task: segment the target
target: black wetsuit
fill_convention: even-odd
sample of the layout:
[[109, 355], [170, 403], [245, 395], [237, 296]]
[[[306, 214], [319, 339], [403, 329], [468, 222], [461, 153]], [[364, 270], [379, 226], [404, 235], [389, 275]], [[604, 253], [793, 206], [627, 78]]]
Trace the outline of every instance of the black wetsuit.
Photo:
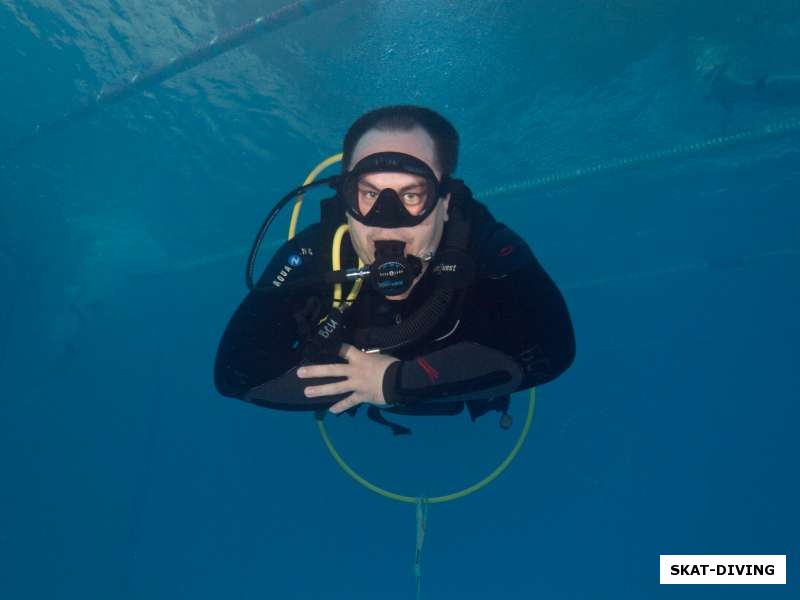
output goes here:
[[[561, 293], [533, 255], [525, 241], [507, 227], [495, 220], [484, 205], [472, 199], [468, 213], [472, 226], [469, 249], [477, 268], [477, 276], [470, 286], [460, 292], [452, 312], [420, 343], [386, 353], [402, 360], [389, 366], [384, 379], [384, 396], [389, 403], [403, 398], [404, 405], [383, 409], [402, 414], [457, 414], [466, 404], [473, 419], [491, 410], [505, 411], [510, 393], [549, 382], [565, 371], [574, 360], [575, 344], [570, 316]], [[235, 312], [222, 337], [216, 361], [215, 382], [219, 393], [269, 407], [288, 410], [307, 410], [333, 404], [348, 394], [314, 399], [315, 404], [303, 397], [302, 388], [335, 379], [299, 379], [295, 372], [302, 359], [301, 343], [310, 323], [316, 323], [320, 316], [313, 306], [331, 307], [332, 292], [329, 285], [296, 293], [264, 294], [250, 293]], [[259, 281], [259, 286], [278, 286], [320, 271], [330, 270], [330, 264], [320, 265], [332, 240], [321, 238], [322, 227], [318, 222], [301, 232], [278, 250]], [[434, 279], [429, 268], [404, 301], [390, 301], [365, 284], [348, 313], [356, 323], [383, 326], [399, 323], [410, 316], [433, 291]], [[342, 246], [343, 266], [354, 264], [355, 254], [346, 238]]]

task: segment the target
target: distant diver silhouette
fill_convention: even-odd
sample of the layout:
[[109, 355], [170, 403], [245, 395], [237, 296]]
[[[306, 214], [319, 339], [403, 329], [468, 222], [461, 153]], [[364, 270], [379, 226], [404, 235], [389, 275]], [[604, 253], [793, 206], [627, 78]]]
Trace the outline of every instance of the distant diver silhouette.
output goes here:
[[800, 106], [800, 75], [765, 75], [752, 79], [745, 79], [731, 73], [730, 63], [726, 62], [712, 68], [705, 76], [711, 88], [711, 95], [727, 109], [739, 102], [754, 102], [776, 106]]

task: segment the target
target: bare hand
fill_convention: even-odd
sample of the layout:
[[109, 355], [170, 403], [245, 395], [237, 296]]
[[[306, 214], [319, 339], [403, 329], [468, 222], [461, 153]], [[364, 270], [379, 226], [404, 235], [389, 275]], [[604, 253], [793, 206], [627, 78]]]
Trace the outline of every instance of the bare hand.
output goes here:
[[337, 414], [361, 403], [368, 403], [380, 406], [387, 406], [383, 394], [383, 378], [390, 364], [400, 360], [391, 356], [377, 353], [367, 354], [348, 344], [342, 344], [338, 355], [347, 360], [347, 364], [308, 365], [297, 369], [298, 378], [347, 377], [343, 381], [318, 386], [306, 387], [304, 391], [307, 397], [317, 397], [334, 395], [351, 392], [349, 396], [338, 402], [329, 408], [330, 412]]

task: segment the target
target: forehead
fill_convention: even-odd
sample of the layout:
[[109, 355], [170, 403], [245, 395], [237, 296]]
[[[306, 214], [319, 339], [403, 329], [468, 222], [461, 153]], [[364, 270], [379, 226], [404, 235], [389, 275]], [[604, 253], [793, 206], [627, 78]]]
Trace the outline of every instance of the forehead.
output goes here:
[[414, 156], [428, 164], [437, 176], [442, 176], [435, 160], [434, 143], [428, 133], [419, 127], [406, 131], [385, 131], [374, 129], [370, 130], [363, 135], [355, 146], [351, 162], [348, 168], [352, 168], [355, 164], [365, 157], [378, 152], [400, 152]]
[[421, 176], [404, 173], [387, 172], [383, 173], [371, 173], [363, 175], [359, 178], [359, 184], [367, 188], [371, 187], [377, 190], [389, 187], [394, 188], [397, 190], [423, 187], [427, 185], [427, 180]]

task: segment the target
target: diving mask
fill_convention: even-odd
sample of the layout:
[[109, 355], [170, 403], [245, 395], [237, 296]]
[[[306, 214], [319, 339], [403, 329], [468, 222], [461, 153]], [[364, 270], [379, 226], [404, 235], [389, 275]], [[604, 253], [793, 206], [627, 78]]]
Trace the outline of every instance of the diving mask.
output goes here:
[[[423, 161], [411, 155], [395, 152], [380, 152], [368, 156], [359, 161], [351, 170], [343, 173], [338, 184], [338, 191], [348, 213], [356, 220], [367, 226], [386, 228], [413, 227], [422, 222], [435, 208], [440, 198], [447, 194], [447, 176], [440, 182], [430, 167]], [[417, 181], [398, 190], [387, 188], [379, 190], [364, 179], [365, 175], [383, 172], [396, 172], [414, 175]]]
[[[253, 279], [256, 257], [267, 231], [284, 206], [310, 189], [327, 184], [337, 191], [337, 195], [348, 214], [365, 225], [386, 228], [412, 227], [417, 225], [431, 214], [440, 198], [448, 194], [452, 183], [446, 175], [440, 182], [430, 167], [423, 161], [413, 156], [396, 152], [382, 152], [370, 155], [361, 160], [350, 171], [299, 186], [284, 196], [269, 213], [256, 236], [248, 257], [245, 276], [248, 289], [260, 292], [272, 292], [289, 288], [286, 284], [277, 289], [273, 286], [258, 287]], [[369, 277], [378, 291], [386, 295], [402, 294], [422, 271], [422, 263], [432, 260], [430, 254], [421, 258], [404, 255], [404, 242], [376, 242], [376, 260], [372, 266], [333, 272], [326, 277], [327, 282], [344, 282]], [[398, 172], [418, 176], [414, 186], [401, 188], [400, 192], [390, 188], [381, 190], [369, 189], [362, 180], [363, 175], [382, 172]], [[360, 198], [360, 187], [366, 193]], [[309, 282], [297, 282], [299, 286]]]

